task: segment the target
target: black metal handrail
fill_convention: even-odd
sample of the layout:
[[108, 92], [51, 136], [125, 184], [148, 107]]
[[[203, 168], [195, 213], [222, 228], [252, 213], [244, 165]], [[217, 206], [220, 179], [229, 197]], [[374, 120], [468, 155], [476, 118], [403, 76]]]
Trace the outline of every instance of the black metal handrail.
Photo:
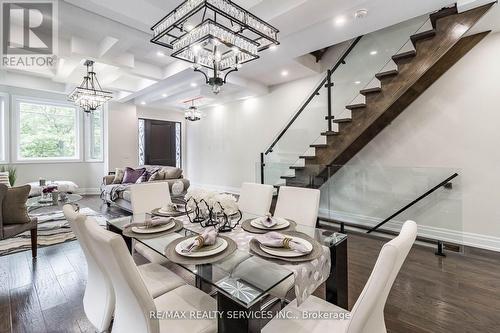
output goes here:
[[367, 233], [370, 233], [377, 230], [379, 228], [403, 212], [434, 192], [440, 188], [445, 186], [450, 183], [450, 181], [460, 175], [457, 173], [455, 173], [449, 177], [445, 180], [440, 183], [411, 202], [378, 224], [374, 227], [367, 231]]
[[[333, 73], [341, 66], [339, 65], [345, 64], [345, 59], [355, 47], [358, 43], [361, 40], [362, 36], [360, 36], [355, 39], [341, 57], [332, 68], [331, 70], [328, 70], [327, 74], [318, 86], [300, 108], [290, 120], [284, 128], [278, 135], [272, 143], [265, 151], [265, 155], [269, 154], [273, 149], [274, 147], [288, 130], [295, 121], [319, 92], [323, 87], [328, 87], [329, 96], [331, 99], [331, 88], [333, 85], [330, 80]], [[328, 115], [331, 116], [331, 100], [329, 106]], [[331, 119], [330, 122], [331, 125]]]

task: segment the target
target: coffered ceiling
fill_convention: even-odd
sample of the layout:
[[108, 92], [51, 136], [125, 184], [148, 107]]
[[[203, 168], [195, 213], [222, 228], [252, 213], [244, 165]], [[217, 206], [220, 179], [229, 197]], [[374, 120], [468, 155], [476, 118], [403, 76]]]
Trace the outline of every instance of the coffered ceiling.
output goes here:
[[[407, 0], [403, 1], [385, 0], [234, 0], [241, 6], [251, 11], [280, 29], [281, 45], [274, 51], [269, 50], [262, 52], [260, 59], [245, 65], [240, 71], [229, 76], [229, 81], [219, 96], [215, 96], [204, 84], [201, 75], [194, 73], [188, 64], [169, 57], [170, 51], [150, 43], [151, 34], [150, 27], [175, 7], [180, 4], [182, 0], [60, 0], [59, 5], [59, 63], [56, 69], [49, 71], [2, 71], [0, 78], [0, 84], [17, 85], [65, 93], [73, 89], [81, 81], [84, 71], [83, 63], [86, 58], [96, 60], [96, 71], [103, 87], [113, 91], [119, 101], [147, 105], [160, 108], [183, 108], [182, 101], [202, 95], [201, 104], [211, 104], [229, 100], [264, 94], [273, 85], [316, 74], [315, 70], [303, 65], [297, 58], [315, 50], [323, 48], [438, 9], [449, 4], [451, 0]], [[368, 16], [357, 21], [354, 17], [354, 12], [359, 9], [368, 9]], [[333, 23], [340, 17], [345, 17], [345, 23], [340, 26]], [[285, 70], [289, 73], [286, 77], [280, 74]]]

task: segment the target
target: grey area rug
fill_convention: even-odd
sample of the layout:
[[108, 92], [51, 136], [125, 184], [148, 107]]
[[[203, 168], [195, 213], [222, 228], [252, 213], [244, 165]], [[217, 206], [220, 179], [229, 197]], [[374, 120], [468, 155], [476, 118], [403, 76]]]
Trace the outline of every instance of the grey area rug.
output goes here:
[[[65, 218], [61, 210], [29, 215], [38, 217], [38, 233], [37, 242], [39, 248], [66, 242], [76, 239], [76, 238], [71, 229], [68, 222]], [[31, 249], [31, 241], [29, 232], [25, 232], [15, 237], [0, 241], [0, 256], [6, 255]], [[81, 207], [80, 213], [87, 216], [92, 216], [98, 221], [100, 225], [106, 225], [106, 218], [102, 215], [87, 207]]]

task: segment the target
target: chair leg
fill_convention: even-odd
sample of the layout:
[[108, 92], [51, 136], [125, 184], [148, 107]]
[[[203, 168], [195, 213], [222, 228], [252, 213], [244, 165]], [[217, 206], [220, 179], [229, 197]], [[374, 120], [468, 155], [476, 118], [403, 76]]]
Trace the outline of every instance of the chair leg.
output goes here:
[[37, 230], [36, 228], [30, 230], [31, 238], [31, 244], [32, 258], [35, 259], [37, 258]]

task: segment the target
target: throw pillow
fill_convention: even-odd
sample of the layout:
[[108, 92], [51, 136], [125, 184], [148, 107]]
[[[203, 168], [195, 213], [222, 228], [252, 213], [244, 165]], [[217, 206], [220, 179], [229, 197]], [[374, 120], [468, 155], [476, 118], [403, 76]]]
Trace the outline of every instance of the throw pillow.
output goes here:
[[136, 183], [139, 178], [146, 172], [145, 168], [137, 169], [135, 169], [128, 167], [125, 170], [123, 179], [122, 183], [125, 184], [131, 184]]
[[123, 182], [124, 174], [124, 169], [120, 168], [116, 168], [115, 171], [115, 177], [112, 183], [113, 184], [121, 184]]
[[26, 185], [18, 187], [13, 187], [8, 189], [2, 205], [3, 221], [4, 224], [18, 224], [27, 223], [31, 222], [27, 212], [26, 202], [28, 198], [31, 187], [30, 185]]
[[182, 174], [182, 169], [174, 167], [164, 167], [163, 166], [162, 171], [164, 174], [164, 179], [177, 179], [181, 178]]
[[155, 171], [157, 172], [152, 173], [148, 180], [149, 182], [154, 181], [163, 180], [162, 175], [160, 172], [161, 171]]
[[3, 184], [7, 186], [7, 187], [11, 187], [9, 179], [9, 172], [0, 172], [0, 184]]
[[144, 171], [142, 175], [137, 179], [136, 184], [138, 184], [148, 182], [148, 180], [150, 176], [149, 172], [145, 171]]

